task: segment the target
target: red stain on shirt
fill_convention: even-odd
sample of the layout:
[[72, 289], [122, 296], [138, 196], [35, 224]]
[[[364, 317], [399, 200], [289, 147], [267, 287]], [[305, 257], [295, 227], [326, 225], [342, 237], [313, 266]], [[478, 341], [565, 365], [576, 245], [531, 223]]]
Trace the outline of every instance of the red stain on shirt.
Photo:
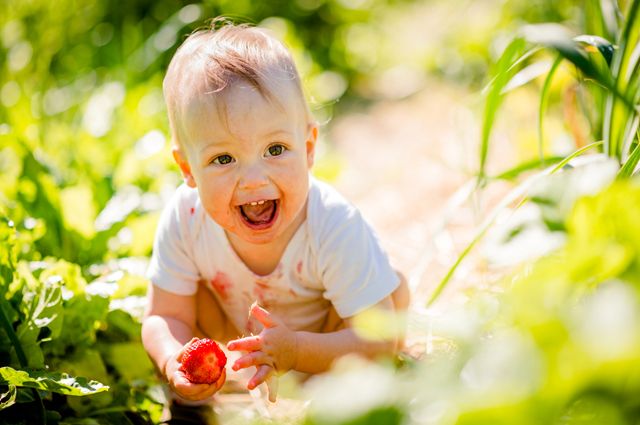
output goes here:
[[196, 208], [192, 207], [190, 209], [190, 214], [193, 215], [195, 214], [195, 209]]
[[302, 271], [302, 267], [303, 265], [302, 261], [299, 261], [296, 266], [296, 270], [299, 275], [300, 275]]
[[262, 305], [264, 303], [265, 297], [268, 291], [268, 287], [262, 286], [258, 284], [256, 284], [256, 285], [253, 289], [253, 293], [254, 295], [257, 299], [258, 303]]
[[256, 279], [255, 284], [253, 288], [253, 294], [259, 304], [266, 309], [270, 309], [274, 294], [273, 293], [273, 288], [270, 286], [268, 281], [264, 279]]
[[267, 281], [262, 279], [257, 279], [255, 282], [256, 286], [262, 288], [268, 288], [270, 287]]
[[227, 275], [221, 272], [218, 272], [215, 277], [211, 281], [211, 286], [218, 294], [223, 301], [227, 301], [229, 297], [229, 289], [231, 288], [232, 284]]

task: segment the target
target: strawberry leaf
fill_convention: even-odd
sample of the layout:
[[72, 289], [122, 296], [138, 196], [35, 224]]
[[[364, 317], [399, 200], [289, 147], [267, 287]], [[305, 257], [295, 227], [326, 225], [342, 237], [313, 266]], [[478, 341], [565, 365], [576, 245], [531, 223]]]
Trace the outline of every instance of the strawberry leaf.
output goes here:
[[95, 380], [89, 380], [83, 377], [74, 377], [64, 373], [57, 373], [31, 370], [27, 371], [23, 370], [17, 370], [10, 367], [2, 367], [0, 370], [0, 382], [10, 386], [32, 388], [66, 395], [83, 396], [108, 391], [109, 387]]

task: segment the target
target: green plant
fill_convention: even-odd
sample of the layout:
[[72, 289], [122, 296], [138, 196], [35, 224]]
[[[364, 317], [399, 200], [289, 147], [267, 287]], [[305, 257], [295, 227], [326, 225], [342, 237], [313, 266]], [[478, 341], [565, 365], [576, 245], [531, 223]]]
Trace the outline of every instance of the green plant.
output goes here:
[[115, 306], [108, 289], [115, 284], [99, 280], [87, 284], [78, 265], [49, 258], [39, 261], [26, 261], [20, 253], [24, 243], [31, 243], [30, 236], [16, 230], [13, 224], [3, 219], [0, 224], [0, 346], [0, 422], [9, 424], [36, 423], [56, 423], [74, 418], [92, 418], [103, 423], [144, 423], [159, 418], [162, 400], [153, 395], [154, 387], [153, 368], [140, 343], [140, 326], [136, 316]]
[[[525, 172], [547, 165], [547, 169], [529, 178], [515, 188], [493, 211], [433, 292], [427, 304], [432, 305], [450, 281], [459, 265], [490, 228], [499, 212], [516, 201], [524, 199], [528, 190], [544, 176], [555, 173], [576, 157], [590, 150], [599, 149], [619, 164], [618, 176], [622, 178], [632, 176], [640, 159], [640, 133], [638, 129], [640, 110], [640, 1], [634, 0], [627, 3], [623, 12], [615, 1], [588, 0], [586, 4], [585, 21], [587, 28], [597, 33], [572, 36], [569, 29], [558, 24], [527, 25], [507, 46], [495, 65], [494, 76], [487, 88], [482, 125], [477, 183], [479, 189], [491, 181], [499, 179], [513, 180]], [[491, 134], [502, 103], [509, 92], [544, 75], [546, 73], [541, 90], [538, 111], [538, 144], [539, 158], [493, 176], [487, 176], [486, 166], [491, 144]], [[578, 149], [567, 157], [545, 156], [544, 118], [548, 108], [553, 78], [565, 62], [572, 64], [576, 69], [575, 80], [583, 94], [583, 113], [591, 122], [592, 140], [583, 147], [578, 143]], [[548, 51], [556, 55], [548, 67]], [[605, 36], [616, 40], [606, 40]]]
[[[619, 11], [617, 2], [609, 1], [588, 0], [586, 4], [585, 20], [587, 28], [597, 32], [572, 37], [570, 29], [557, 24], [548, 24], [525, 26], [521, 32], [506, 48], [496, 65], [494, 72], [495, 76], [488, 88], [483, 121], [479, 174], [480, 179], [486, 178], [486, 161], [490, 146], [490, 138], [496, 115], [505, 95], [510, 91], [540, 76], [539, 69], [547, 69], [540, 97], [539, 114], [539, 142], [540, 162], [544, 163], [544, 138], [543, 123], [548, 104], [552, 79], [564, 61], [571, 63], [576, 69], [576, 80], [585, 92], [584, 113], [591, 122], [593, 142], [602, 141], [602, 150], [621, 164], [621, 176], [631, 175], [637, 163], [638, 120], [640, 97], [640, 57], [638, 50], [640, 39], [640, 2], [633, 0], [627, 3], [625, 10]], [[551, 51], [557, 55], [549, 67], [539, 67], [547, 62], [544, 53]], [[533, 62], [540, 55], [543, 62]]]
[[[423, 359], [409, 361], [398, 369], [390, 365], [375, 365], [354, 359], [345, 359], [326, 377], [316, 378], [309, 386], [311, 402], [307, 423], [326, 424], [378, 423], [374, 417], [379, 412], [394, 412], [389, 422], [469, 425], [492, 424], [602, 424], [633, 425], [640, 419], [640, 405], [636, 396], [640, 388], [640, 229], [636, 220], [640, 210], [640, 185], [633, 179], [615, 180], [616, 164], [606, 162], [572, 169], [545, 177], [532, 193], [528, 207], [538, 211], [540, 217], [526, 225], [545, 227], [540, 221], [554, 221], [563, 242], [555, 249], [540, 258], [526, 260], [493, 286], [492, 292], [480, 289], [468, 292], [469, 300], [463, 305], [451, 305], [439, 315], [430, 315], [420, 326], [429, 352]], [[603, 187], [590, 194], [582, 194], [583, 181], [601, 174]], [[567, 205], [564, 192], [576, 194]]]

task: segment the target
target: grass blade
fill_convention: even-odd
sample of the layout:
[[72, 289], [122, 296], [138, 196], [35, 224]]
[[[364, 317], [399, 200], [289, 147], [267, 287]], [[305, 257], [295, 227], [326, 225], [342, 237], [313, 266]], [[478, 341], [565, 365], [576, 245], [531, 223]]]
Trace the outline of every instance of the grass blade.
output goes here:
[[481, 139], [479, 172], [478, 183], [482, 183], [486, 174], [485, 170], [489, 147], [489, 141], [496, 115], [504, 96], [503, 90], [510, 81], [514, 63], [521, 57], [525, 47], [525, 41], [520, 38], [515, 38], [507, 47], [497, 63], [496, 68], [495, 76], [488, 88], [483, 117], [483, 122]]
[[631, 177], [637, 165], [640, 160], [640, 143], [636, 143], [634, 148], [627, 160], [621, 168], [618, 173], [617, 178], [620, 179]]
[[616, 12], [617, 6], [614, 1], [590, 0], [585, 2], [585, 23], [587, 32], [591, 34], [595, 34], [611, 40], [613, 40], [618, 31], [618, 16]]
[[558, 55], [554, 61], [545, 79], [541, 94], [539, 107], [538, 122], [538, 142], [539, 156], [542, 162], [544, 166], [544, 137], [543, 124], [545, 112], [547, 108], [552, 80], [559, 66], [563, 59], [562, 55]]
[[[632, 100], [627, 98], [625, 93], [619, 90], [606, 63], [606, 58], [601, 55], [592, 56], [580, 45], [581, 41], [577, 41], [569, 34], [565, 28], [557, 24], [540, 24], [538, 25], [529, 25], [523, 28], [524, 37], [530, 42], [543, 45], [556, 51], [575, 66], [584, 76], [610, 91], [626, 105], [630, 109], [635, 109]], [[578, 36], [578, 40], [585, 40], [587, 36]], [[611, 63], [615, 61], [615, 53]], [[597, 51], [601, 51], [598, 47]]]
[[427, 309], [437, 300], [451, 280], [458, 267], [476, 245], [483, 237], [494, 222], [500, 212], [508, 206], [524, 196], [531, 187], [543, 177], [547, 175], [549, 170], [544, 171], [530, 177], [515, 188], [503, 198], [481, 225], [471, 241], [460, 254], [453, 265], [432, 293], [426, 305]]
[[[605, 142], [609, 147], [610, 155], [615, 156], [622, 162], [624, 154], [624, 145], [625, 133], [624, 129], [628, 129], [628, 120], [633, 118], [630, 116], [638, 113], [634, 103], [635, 95], [628, 92], [629, 84], [632, 77], [632, 71], [635, 67], [633, 63], [633, 58], [640, 34], [640, 23], [638, 19], [638, 11], [640, 7], [640, 0], [633, 0], [628, 7], [624, 27], [617, 40], [618, 48], [614, 53], [611, 66], [612, 74], [615, 78], [613, 94], [608, 97], [605, 107], [605, 116], [603, 134]], [[626, 103], [627, 96], [632, 96], [630, 108]], [[625, 95], [622, 99], [616, 95], [623, 91]], [[620, 104], [621, 99], [624, 104]]]
[[430, 307], [437, 300], [451, 280], [458, 267], [476, 245], [484, 236], [495, 221], [499, 214], [507, 207], [519, 199], [523, 198], [533, 185], [548, 175], [556, 172], [566, 165], [571, 160], [588, 150], [602, 145], [603, 141], [599, 141], [590, 144], [572, 153], [557, 164], [546, 169], [528, 178], [509, 192], [491, 212], [481, 225], [471, 241], [457, 258], [456, 261], [432, 293], [425, 307]]
[[510, 181], [514, 180], [518, 177], [525, 172], [543, 167], [550, 163], [553, 164], [563, 161], [564, 157], [558, 156], [550, 156], [536, 159], [522, 163], [514, 167], [495, 176], [490, 177], [493, 180], [505, 180]]

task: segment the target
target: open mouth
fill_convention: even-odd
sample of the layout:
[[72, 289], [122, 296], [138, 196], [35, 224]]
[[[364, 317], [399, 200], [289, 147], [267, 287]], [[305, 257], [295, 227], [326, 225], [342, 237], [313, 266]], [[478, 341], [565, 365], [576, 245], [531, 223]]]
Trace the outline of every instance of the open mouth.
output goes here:
[[250, 227], [257, 229], [269, 228], [274, 222], [277, 216], [278, 208], [278, 200], [259, 200], [261, 201], [252, 202], [240, 205], [239, 209], [244, 220]]

